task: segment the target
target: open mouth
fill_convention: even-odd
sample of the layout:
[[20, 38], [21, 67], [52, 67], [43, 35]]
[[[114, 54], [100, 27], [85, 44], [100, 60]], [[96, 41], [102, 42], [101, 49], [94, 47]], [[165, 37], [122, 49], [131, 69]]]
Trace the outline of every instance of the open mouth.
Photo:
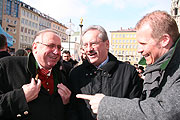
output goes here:
[[95, 51], [90, 51], [87, 55], [89, 56], [93, 56], [97, 54]]
[[149, 54], [146, 54], [142, 56], [145, 58], [149, 57]]

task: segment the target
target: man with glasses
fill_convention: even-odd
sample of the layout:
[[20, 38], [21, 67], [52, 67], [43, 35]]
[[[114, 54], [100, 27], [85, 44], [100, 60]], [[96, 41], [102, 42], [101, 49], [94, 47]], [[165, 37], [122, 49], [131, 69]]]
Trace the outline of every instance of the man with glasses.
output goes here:
[[81, 93], [86, 94], [93, 95], [97, 93], [102, 93], [108, 96], [111, 96], [123, 98], [128, 98], [132, 99], [133, 98], [140, 97], [140, 96], [142, 89], [142, 79], [141, 81], [136, 70], [133, 66], [117, 60], [117, 58], [110, 53], [109, 52], [109, 42], [107, 34], [104, 28], [100, 26], [96, 25], [93, 25], [88, 28], [84, 31], [82, 35], [83, 51], [86, 55], [86, 59], [80, 66], [76, 67], [71, 71], [70, 76], [70, 81], [69, 79], [70, 86], [72, 93], [72, 98], [70, 103], [72, 108], [71, 107], [72, 111], [70, 111], [71, 117], [70, 119], [75, 120], [75, 119], [82, 120], [95, 120], [97, 119], [95, 114], [93, 114], [88, 101], [87, 100], [77, 99], [75, 96], [76, 94]]
[[49, 29], [45, 29], [47, 30], [40, 31], [35, 37], [32, 47], [32, 53], [29, 54], [29, 56], [21, 57], [9, 57], [0, 60], [0, 102], [0, 119], [4, 120], [7, 119], [13, 120], [18, 119], [41, 120], [65, 120], [64, 112], [65, 113], [64, 105], [69, 102], [69, 98], [71, 94], [70, 90], [66, 86], [66, 78], [65, 73], [61, 66], [60, 60], [62, 47], [60, 38], [55, 31]]

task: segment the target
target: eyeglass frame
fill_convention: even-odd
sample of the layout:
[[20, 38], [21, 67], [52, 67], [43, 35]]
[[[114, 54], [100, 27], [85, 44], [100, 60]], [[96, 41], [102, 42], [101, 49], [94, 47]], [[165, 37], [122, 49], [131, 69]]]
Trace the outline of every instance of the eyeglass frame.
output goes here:
[[51, 49], [54, 49], [56, 47], [59, 49], [57, 50], [63, 51], [64, 47], [60, 46], [62, 45], [49, 44], [44, 43], [40, 42], [35, 42], [43, 45], [44, 45]]
[[[100, 44], [98, 43], [104, 42], [106, 41], [97, 41], [95, 42], [91, 42], [89, 43], [91, 48], [92, 46], [93, 48], [98, 46]], [[87, 49], [88, 45], [88, 43], [86, 43], [82, 45], [83, 47], [83, 49]]]

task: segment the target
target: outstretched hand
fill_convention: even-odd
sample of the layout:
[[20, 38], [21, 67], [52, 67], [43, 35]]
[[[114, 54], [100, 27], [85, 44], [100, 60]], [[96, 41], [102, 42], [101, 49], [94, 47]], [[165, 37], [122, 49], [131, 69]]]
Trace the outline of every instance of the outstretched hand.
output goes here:
[[76, 97], [79, 98], [89, 100], [89, 103], [91, 106], [92, 111], [96, 114], [97, 114], [99, 105], [100, 102], [105, 95], [103, 94], [88, 95], [85, 94], [77, 94]]

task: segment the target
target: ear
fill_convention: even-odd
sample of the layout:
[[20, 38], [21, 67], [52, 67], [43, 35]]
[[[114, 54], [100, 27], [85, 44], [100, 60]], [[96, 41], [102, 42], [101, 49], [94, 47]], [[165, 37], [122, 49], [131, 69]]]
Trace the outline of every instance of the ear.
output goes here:
[[34, 52], [37, 53], [37, 49], [36, 51], [37, 47], [37, 43], [34, 42], [32, 46], [33, 54]]
[[172, 38], [167, 34], [163, 34], [163, 36], [161, 38], [161, 42], [160, 42], [162, 47], [164, 47], [164, 48], [168, 46], [169, 46], [169, 45], [172, 40]]
[[106, 40], [106, 49], [110, 50], [109, 49], [109, 40]]

